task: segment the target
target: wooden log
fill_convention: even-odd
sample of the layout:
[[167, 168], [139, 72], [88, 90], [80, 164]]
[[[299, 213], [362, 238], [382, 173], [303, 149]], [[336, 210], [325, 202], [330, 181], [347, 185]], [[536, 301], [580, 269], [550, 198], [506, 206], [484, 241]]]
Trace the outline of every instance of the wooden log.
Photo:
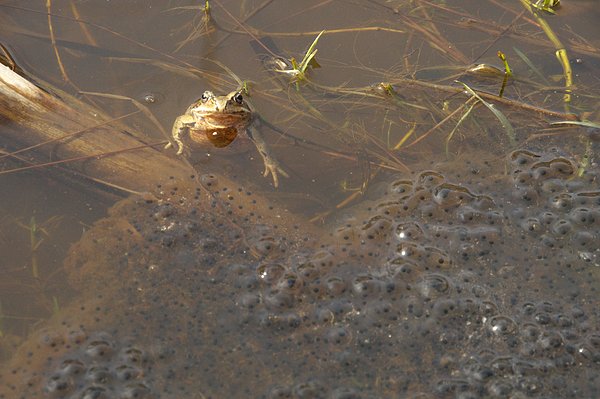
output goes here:
[[[87, 158], [83, 160], [60, 164], [70, 170], [134, 191], [147, 191], [158, 182], [173, 176], [177, 178], [188, 176], [192, 173], [185, 162], [170, 152], [162, 152], [162, 145], [147, 146], [149, 142], [141, 134], [134, 132], [118, 122], [111, 122], [109, 117], [72, 96], [49, 87], [42, 88], [32, 83], [4, 65], [0, 65], [0, 119], [3, 125], [1, 133], [3, 145], [8, 149], [13, 150], [49, 141], [50, 143], [20, 154], [33, 163], [42, 163], [74, 158]], [[140, 148], [136, 150], [121, 152], [130, 148]]]

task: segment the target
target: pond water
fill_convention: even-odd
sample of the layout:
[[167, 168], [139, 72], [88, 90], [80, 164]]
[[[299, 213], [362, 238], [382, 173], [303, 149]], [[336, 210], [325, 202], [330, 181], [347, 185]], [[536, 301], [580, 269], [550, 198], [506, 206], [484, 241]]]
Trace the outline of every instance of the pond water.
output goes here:
[[[261, 1], [210, 1], [210, 14], [196, 1], [19, 1], [5, 1], [0, 7], [0, 42], [28, 76], [76, 95], [116, 117], [137, 110], [130, 100], [79, 94], [98, 91], [137, 100], [159, 121], [160, 127], [142, 112], [125, 121], [152, 142], [165, 139], [174, 120], [207, 89], [224, 95], [247, 83], [246, 97], [263, 120], [259, 128], [273, 155], [288, 174], [276, 189], [270, 176], [263, 177], [263, 160], [243, 132], [226, 148], [192, 146], [190, 181], [159, 181], [144, 194], [117, 201], [126, 196], [43, 170], [3, 175], [0, 240], [4, 261], [0, 267], [0, 398], [451, 398], [600, 397], [600, 282], [600, 175], [597, 128], [551, 123], [577, 117], [597, 123], [600, 34], [596, 23], [600, 14], [593, 1], [565, 1], [553, 12], [538, 11], [537, 17], [518, 1], [385, 1], [381, 0]], [[291, 57], [300, 62], [320, 31], [315, 63], [306, 69], [306, 79], [291, 81]], [[574, 83], [567, 86], [554, 44], [541, 29], [545, 20], [565, 48]], [[489, 94], [490, 107], [469, 100], [469, 87]], [[515, 76], [504, 81], [498, 50], [505, 53]], [[492, 75], [466, 71], [478, 63], [500, 67]], [[286, 71], [274, 70], [274, 56], [284, 59]]]

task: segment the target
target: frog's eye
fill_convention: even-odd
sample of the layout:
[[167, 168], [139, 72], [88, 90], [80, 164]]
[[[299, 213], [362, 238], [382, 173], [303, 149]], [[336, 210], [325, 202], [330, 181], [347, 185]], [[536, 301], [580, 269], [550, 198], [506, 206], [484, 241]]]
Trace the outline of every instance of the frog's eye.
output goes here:
[[242, 94], [238, 92], [238, 93], [235, 94], [233, 98], [236, 103], [240, 105], [243, 104], [243, 98]]
[[207, 91], [206, 91], [202, 94], [201, 98], [202, 102], [206, 102], [211, 96], [211, 93]]

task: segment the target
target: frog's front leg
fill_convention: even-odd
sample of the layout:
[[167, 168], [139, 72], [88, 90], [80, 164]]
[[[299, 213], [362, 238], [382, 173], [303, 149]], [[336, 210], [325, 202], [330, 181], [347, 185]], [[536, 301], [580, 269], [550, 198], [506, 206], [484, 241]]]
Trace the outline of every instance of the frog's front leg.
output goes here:
[[[172, 137], [178, 148], [176, 154], [180, 155], [184, 152], [184, 147], [183, 138], [185, 134], [189, 132], [189, 128], [195, 126], [195, 120], [193, 116], [189, 114], [185, 114], [176, 118], [172, 128]], [[172, 145], [172, 143], [169, 143], [164, 147], [169, 149]]]
[[275, 158], [271, 156], [269, 148], [267, 144], [264, 140], [260, 132], [256, 128], [251, 126], [247, 130], [248, 135], [255, 145], [257, 149], [263, 160], [265, 168], [263, 175], [265, 178], [270, 174], [272, 175], [274, 186], [278, 188], [279, 181], [278, 177], [278, 173], [285, 177], [290, 177], [282, 168]]

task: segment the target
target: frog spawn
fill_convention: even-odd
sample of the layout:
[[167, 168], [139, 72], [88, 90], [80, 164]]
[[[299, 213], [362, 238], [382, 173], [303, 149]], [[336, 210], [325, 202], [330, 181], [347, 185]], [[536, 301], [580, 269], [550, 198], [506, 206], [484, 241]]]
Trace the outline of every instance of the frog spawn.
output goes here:
[[[59, 389], [58, 397], [80, 399], [84, 392], [101, 397], [108, 391], [109, 397], [167, 398], [194, 397], [200, 392], [218, 392], [226, 397], [235, 397], [239, 392], [223, 393], [238, 386], [227, 387], [219, 376], [234, 370], [245, 350], [240, 348], [227, 358], [228, 347], [240, 347], [235, 310], [231, 305], [232, 283], [223, 281], [223, 270], [235, 270], [235, 265], [251, 262], [258, 256], [265, 259], [288, 251], [289, 242], [307, 242], [307, 238], [296, 233], [297, 226], [278, 226], [279, 219], [292, 220], [284, 211], [274, 211], [249, 192], [210, 176], [202, 176], [201, 181], [210, 192], [185, 182], [165, 184], [157, 188], [157, 194], [134, 198], [122, 202], [111, 209], [109, 218], [98, 222], [74, 248], [66, 262], [65, 268], [73, 284], [85, 289], [72, 305], [64, 308], [50, 323], [53, 334], [61, 335], [74, 326], [87, 332], [108, 331], [113, 338], [111, 345], [116, 347], [130, 341], [157, 360], [142, 373], [153, 385], [145, 384], [149, 392], [119, 388], [117, 380], [110, 379], [105, 386], [86, 386], [76, 381], [65, 384], [61, 379], [64, 362], [75, 359], [86, 364], [84, 374], [97, 365], [80, 359], [86, 348], [83, 342], [61, 345], [50, 355], [31, 340], [23, 348], [22, 355], [15, 357], [5, 372], [0, 374], [0, 398], [42, 398]], [[250, 355], [247, 356], [239, 378], [251, 379]], [[287, 235], [281, 239], [274, 228]], [[265, 228], [251, 228], [260, 224]]]
[[[600, 203], [593, 202], [599, 193], [594, 174], [587, 173], [583, 182], [573, 182], [574, 166], [562, 157], [545, 159], [538, 155], [528, 155], [537, 162], [522, 162], [522, 151], [511, 155], [512, 173], [507, 177], [496, 177], [492, 185], [485, 181], [472, 181], [468, 188], [448, 181], [440, 173], [424, 172], [412, 180], [400, 180], [390, 184], [387, 195], [370, 206], [362, 223], [357, 216], [334, 231], [332, 240], [314, 255], [277, 264], [266, 263], [246, 269], [242, 278], [254, 281], [239, 297], [238, 305], [246, 310], [247, 320], [272, 329], [272, 341], [302, 336], [296, 355], [306, 357], [306, 345], [313, 345], [314, 363], [327, 361], [326, 372], [321, 372], [320, 387], [333, 387], [350, 374], [367, 395], [389, 396], [405, 391], [431, 393], [428, 381], [439, 381], [432, 392], [443, 397], [525, 397], [554, 395], [562, 397], [594, 396], [600, 389], [597, 374], [600, 356], [596, 342], [598, 329], [593, 289], [586, 280], [589, 273], [570, 273], [574, 270], [589, 270], [589, 256], [571, 252], [568, 245], [575, 237], [588, 236], [588, 243], [598, 239], [597, 213]], [[532, 237], [523, 220], [552, 212], [555, 220], [579, 220], [569, 228], [547, 222], [544, 232]], [[569, 283], [559, 286], [574, 298], [582, 298], [587, 309], [543, 301], [553, 297], [557, 284], [555, 275], [567, 277]], [[567, 215], [572, 209], [549, 210], [560, 196], [580, 198], [577, 216]], [[303, 397], [293, 393], [296, 388], [276, 386], [271, 397]], [[560, 244], [541, 250], [536, 248], [547, 243], [546, 233]], [[522, 181], [523, 173], [536, 182], [533, 186]], [[323, 388], [323, 398], [335, 391]], [[380, 370], [384, 358], [386, 371]], [[281, 350], [294, 350], [285, 345]]]
[[[104, 311], [100, 306], [89, 309], [82, 305], [79, 308], [80, 314], [72, 314], [76, 322], [67, 318], [61, 319], [58, 325], [48, 326], [31, 337], [24, 351], [17, 355], [11, 369], [6, 370], [7, 375], [2, 376], [3, 385], [0, 390], [0, 397], [25, 399], [41, 397], [46, 398], [91, 398], [148, 399], [157, 397], [152, 393], [152, 381], [156, 381], [157, 377], [153, 372], [154, 360], [164, 361], [163, 354], [151, 353], [123, 336], [115, 338], [114, 334], [95, 328], [95, 332], [88, 333], [82, 324], [93, 324], [90, 319], [100, 320]], [[15, 382], [23, 384], [20, 388]]]
[[70, 352], [68, 356], [63, 359], [55, 372], [49, 376], [43, 389], [44, 393], [51, 398], [77, 397], [86, 398], [106, 398], [135, 399], [151, 398], [151, 386], [146, 376], [148, 372], [144, 370], [150, 366], [147, 354], [142, 350], [133, 345], [121, 346], [121, 342], [115, 340], [108, 334], [99, 333], [85, 341], [76, 351]]
[[[512, 173], [491, 180], [474, 178], [466, 185], [458, 184], [435, 172], [425, 172], [410, 180], [399, 180], [389, 185], [386, 195], [332, 231], [330, 237], [312, 245], [304, 229], [269, 216], [274, 210], [248, 192], [210, 176], [201, 177], [211, 196], [175, 185], [161, 188], [160, 198], [131, 200], [112, 211], [113, 223], [99, 223], [90, 233], [92, 244], [79, 244], [68, 265], [73, 281], [99, 282], [93, 290], [113, 295], [100, 317], [79, 314], [78, 322], [87, 331], [111, 331], [107, 339], [115, 354], [132, 345], [140, 351], [157, 345], [174, 349], [170, 356], [148, 362], [142, 382], [151, 397], [192, 397], [198, 392], [216, 397], [356, 398], [407, 395], [431, 397], [588, 397], [597, 395], [600, 348], [593, 282], [589, 278], [589, 262], [564, 244], [583, 231], [597, 239], [596, 222], [574, 223], [566, 235], [546, 223], [541, 234], [533, 233], [523, 221], [550, 213], [566, 220], [568, 211], [552, 208], [556, 195], [585, 197], [589, 214], [600, 208], [592, 199], [599, 192], [592, 174], [574, 180], [561, 158], [526, 154], [531, 163], [521, 162], [519, 151], [511, 157]], [[32, 370], [43, 370], [41, 388], [23, 389], [29, 397], [46, 397], [61, 386], [65, 361], [84, 363], [87, 334], [84, 341], [72, 343]], [[568, 305], [553, 295], [561, 279], [568, 280], [571, 293]], [[558, 244], [543, 251], [535, 249], [551, 234]], [[89, 387], [77, 381], [69, 386], [74, 398]], [[104, 388], [125, 393], [124, 383], [107, 382]], [[234, 388], [223, 382], [225, 375], [239, 382]], [[114, 370], [120, 360], [110, 362], [103, 367]], [[120, 238], [108, 247], [107, 236]], [[221, 253], [229, 251], [233, 255], [223, 261]], [[542, 167], [549, 167], [551, 172], [539, 173]]]
[[[559, 248], [564, 256], [565, 264], [576, 263], [581, 259], [590, 266], [600, 266], [600, 250], [595, 244], [600, 238], [600, 181], [597, 171], [587, 171], [581, 179], [573, 179], [577, 168], [569, 159], [561, 158], [545, 159], [539, 155], [525, 151], [519, 151], [512, 154], [512, 162], [515, 166], [513, 178], [516, 189], [515, 196], [525, 202], [524, 206], [515, 209], [512, 216], [519, 219], [522, 228], [531, 236], [538, 237], [546, 248]], [[538, 255], [543, 258], [543, 254]]]

